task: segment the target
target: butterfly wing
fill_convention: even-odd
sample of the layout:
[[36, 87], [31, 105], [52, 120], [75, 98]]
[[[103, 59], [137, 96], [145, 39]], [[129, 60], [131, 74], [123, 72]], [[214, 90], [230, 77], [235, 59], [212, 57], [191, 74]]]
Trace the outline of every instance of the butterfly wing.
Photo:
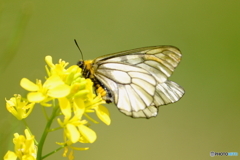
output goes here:
[[135, 49], [105, 56], [97, 58], [93, 61], [94, 75], [111, 93], [113, 95], [112, 100], [116, 105], [120, 111], [129, 116], [136, 118], [141, 118], [139, 117], [148, 118], [153, 117], [157, 115], [159, 106], [168, 104], [173, 103], [177, 101], [183, 96], [184, 92], [183, 88], [174, 82], [167, 80], [168, 76], [169, 78], [177, 66], [181, 59], [181, 55], [180, 50], [175, 47], [171, 46], [155, 46], [153, 47], [148, 47]]

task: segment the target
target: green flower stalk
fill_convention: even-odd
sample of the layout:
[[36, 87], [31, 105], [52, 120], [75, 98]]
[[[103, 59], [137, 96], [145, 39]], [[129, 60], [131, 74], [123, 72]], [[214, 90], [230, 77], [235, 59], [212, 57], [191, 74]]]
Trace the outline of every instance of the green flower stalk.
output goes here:
[[[45, 60], [47, 64], [45, 68], [46, 68], [47, 75], [44, 81], [37, 79], [35, 83], [24, 77], [20, 82], [21, 87], [28, 91], [27, 97], [23, 98], [21, 95], [15, 94], [13, 97], [6, 101], [6, 109], [15, 116], [18, 120], [22, 120], [26, 126], [25, 133], [26, 137], [15, 132], [14, 137], [15, 151], [8, 151], [4, 157], [4, 160], [14, 160], [18, 159], [23, 160], [40, 160], [46, 158], [60, 149], [64, 148], [63, 156], [68, 158], [70, 160], [74, 160], [74, 151], [79, 150], [86, 150], [90, 148], [80, 148], [73, 146], [77, 143], [93, 143], [97, 138], [97, 134], [89, 126], [89, 120], [95, 123], [99, 123], [91, 117], [90, 114], [96, 112], [97, 117], [103, 122], [109, 126], [111, 122], [107, 108], [103, 106], [105, 102], [99, 94], [96, 95], [93, 91], [93, 82], [89, 79], [85, 79], [81, 74], [81, 69], [76, 64], [67, 68], [68, 63], [60, 59], [58, 64], [53, 64], [51, 56], [46, 56]], [[39, 142], [35, 139], [30, 130], [30, 129], [25, 120], [31, 113], [34, 107], [38, 102], [42, 106], [47, 123]], [[42, 155], [42, 152], [46, 138], [49, 133], [61, 129], [63, 130], [63, 138], [62, 142], [56, 142], [60, 147], [45, 155]], [[51, 123], [56, 120], [60, 126], [57, 128], [51, 128]], [[52, 112], [50, 116], [46, 114], [45, 110], [51, 108]]]

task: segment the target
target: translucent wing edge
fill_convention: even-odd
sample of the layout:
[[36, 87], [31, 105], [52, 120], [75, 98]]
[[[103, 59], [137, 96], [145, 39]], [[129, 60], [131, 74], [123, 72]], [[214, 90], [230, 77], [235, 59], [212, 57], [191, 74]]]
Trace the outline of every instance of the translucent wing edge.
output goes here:
[[[166, 104], [174, 103], [180, 100], [184, 94], [185, 93], [183, 88], [181, 86], [174, 82], [170, 81], [165, 81], [167, 82], [163, 83], [157, 85], [154, 97], [154, 99], [151, 105], [147, 106], [144, 107], [146, 108], [137, 111], [131, 110], [132, 111], [124, 110], [123, 108], [119, 107], [117, 108], [124, 114], [133, 118], [151, 118], [157, 116], [158, 112], [158, 108], [163, 105], [168, 105]], [[125, 96], [122, 100], [125, 98], [126, 103], [130, 103], [131, 97], [127, 96]], [[118, 106], [119, 104], [117, 103], [116, 105]]]
[[125, 55], [134, 54], [145, 54], [151, 50], [160, 48], [164, 50], [165, 49], [166, 49], [173, 52], [178, 55], [181, 56], [181, 52], [180, 51], [177, 47], [169, 45], [161, 45], [157, 46], [144, 47], [128, 50], [114, 53], [105, 55], [97, 58], [93, 61], [93, 63], [97, 63], [103, 61], [107, 59], [111, 59], [112, 58], [121, 56]]

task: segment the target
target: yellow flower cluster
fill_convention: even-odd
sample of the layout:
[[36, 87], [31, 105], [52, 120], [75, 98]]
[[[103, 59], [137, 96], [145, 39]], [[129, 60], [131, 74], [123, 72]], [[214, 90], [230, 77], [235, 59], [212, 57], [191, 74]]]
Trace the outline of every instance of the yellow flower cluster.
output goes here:
[[30, 135], [29, 131], [26, 128], [25, 131], [25, 135], [27, 136], [20, 135], [17, 133], [14, 134], [14, 137], [13, 142], [15, 145], [15, 152], [9, 151], [8, 151], [4, 157], [4, 160], [16, 160], [18, 158], [22, 160], [34, 160], [36, 159], [36, 155], [37, 151], [36, 146], [34, 144], [34, 136]]
[[[71, 66], [66, 69], [67, 64], [65, 61], [59, 60], [59, 63], [53, 64], [51, 56], [46, 56], [45, 60], [47, 64], [46, 69], [48, 75], [45, 81], [37, 80], [35, 84], [26, 78], [23, 78], [20, 83], [23, 88], [29, 92], [26, 99], [22, 98], [20, 95], [16, 95], [12, 98], [10, 100], [6, 100], [6, 106], [8, 111], [14, 115], [17, 119], [21, 120], [27, 117], [31, 112], [34, 106], [34, 104], [39, 103], [45, 107], [53, 107], [53, 113], [51, 117], [47, 117], [49, 122], [56, 118], [59, 124], [64, 131], [64, 143], [57, 143], [65, 148], [64, 156], [66, 156], [68, 150], [84, 150], [89, 148], [77, 148], [72, 146], [73, 144], [78, 142], [83, 143], [93, 143], [97, 138], [96, 134], [93, 130], [88, 127], [88, 121], [82, 117], [84, 116], [96, 123], [88, 114], [96, 111], [96, 114], [101, 121], [110, 126], [111, 119], [110, 121], [109, 113], [106, 107], [102, 106], [105, 102], [100, 95], [95, 95], [93, 91], [93, 82], [89, 79], [85, 79], [81, 74], [81, 69], [76, 65]], [[41, 139], [38, 148], [37, 157], [41, 156], [41, 148], [43, 144], [45, 139]], [[72, 151], [71, 151], [69, 155], [69, 159], [73, 159]], [[49, 129], [44, 132], [49, 132], [51, 128], [47, 128]], [[18, 156], [20, 160], [21, 158]]]
[[35, 103], [31, 103], [26, 99], [22, 98], [21, 95], [17, 94], [15, 94], [14, 97], [10, 98], [10, 100], [6, 100], [6, 106], [7, 110], [11, 113], [19, 120], [21, 120], [27, 117], [28, 117], [28, 116], [32, 111], [33, 107]]

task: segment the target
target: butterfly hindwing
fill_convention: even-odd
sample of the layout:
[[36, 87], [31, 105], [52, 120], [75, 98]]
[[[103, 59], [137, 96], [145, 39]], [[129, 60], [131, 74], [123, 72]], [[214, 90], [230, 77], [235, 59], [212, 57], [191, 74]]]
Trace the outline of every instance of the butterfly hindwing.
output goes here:
[[131, 50], [108, 55], [95, 59], [92, 63], [94, 77], [104, 85], [112, 94], [111, 101], [114, 102], [120, 111], [129, 116], [136, 118], [141, 118], [139, 117], [148, 118], [153, 117], [157, 115], [159, 106], [164, 105], [178, 101], [184, 95], [184, 89], [174, 82], [167, 80], [171, 75], [181, 59], [181, 53], [176, 47], [170, 46], [155, 46], [153, 47], [148, 47]]

